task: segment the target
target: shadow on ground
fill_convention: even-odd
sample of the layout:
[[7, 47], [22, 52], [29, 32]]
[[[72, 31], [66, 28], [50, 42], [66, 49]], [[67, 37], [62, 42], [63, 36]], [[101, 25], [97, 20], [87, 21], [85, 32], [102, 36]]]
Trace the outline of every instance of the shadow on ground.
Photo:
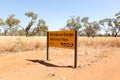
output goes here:
[[46, 62], [42, 60], [36, 60], [26, 59], [26, 61], [34, 62], [35, 63], [39, 63], [45, 66], [49, 67], [53, 67], [66, 68], [74, 68], [71, 66], [60, 66], [50, 63]]

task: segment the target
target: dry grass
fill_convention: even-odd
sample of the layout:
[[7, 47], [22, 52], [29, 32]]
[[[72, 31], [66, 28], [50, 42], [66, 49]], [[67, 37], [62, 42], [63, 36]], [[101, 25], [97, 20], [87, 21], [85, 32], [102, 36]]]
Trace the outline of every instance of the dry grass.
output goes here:
[[83, 37], [79, 37], [78, 40], [78, 45], [91, 46], [103, 46], [116, 47], [120, 47], [120, 37], [114, 38], [116, 37], [99, 37], [91, 38]]
[[[0, 52], [4, 52], [6, 51], [10, 52], [15, 51], [22, 51], [31, 50], [43, 48], [46, 48], [46, 37], [28, 37], [22, 36], [24, 37], [8, 36], [1, 36], [0, 39]], [[120, 47], [120, 39], [118, 36], [117, 38], [111, 37], [99, 37], [91, 38], [83, 37], [79, 37], [78, 40], [78, 45], [81, 46], [99, 46], [97, 47], [101, 46], [105, 46], [116, 47]]]
[[45, 48], [46, 46], [46, 37], [23, 37], [25, 36], [20, 37], [16, 36], [18, 37], [14, 36], [1, 36], [0, 39], [0, 52], [8, 51], [12, 52], [13, 51], [20, 51], [31, 50], [41, 48]]

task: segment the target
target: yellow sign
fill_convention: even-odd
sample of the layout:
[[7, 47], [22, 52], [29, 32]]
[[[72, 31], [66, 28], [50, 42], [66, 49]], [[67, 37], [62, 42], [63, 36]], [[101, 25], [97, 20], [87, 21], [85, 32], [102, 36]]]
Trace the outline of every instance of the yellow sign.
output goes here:
[[49, 43], [47, 43], [49, 47], [57, 47], [64, 48], [75, 49], [75, 45], [76, 47], [75, 42], [76, 38], [77, 34], [76, 36], [76, 31], [72, 30], [73, 31], [49, 31], [47, 36], [48, 40], [47, 38], [48, 42]]

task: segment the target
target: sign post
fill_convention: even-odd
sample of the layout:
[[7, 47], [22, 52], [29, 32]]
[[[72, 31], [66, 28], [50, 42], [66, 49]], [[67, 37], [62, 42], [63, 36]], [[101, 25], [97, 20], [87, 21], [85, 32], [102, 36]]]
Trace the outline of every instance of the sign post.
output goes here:
[[74, 68], [77, 68], [77, 37], [78, 35], [76, 30], [72, 30], [70, 31], [51, 31], [47, 32], [47, 60], [50, 60], [49, 55], [49, 47], [57, 47], [61, 48], [74, 49], [75, 50], [74, 59]]
[[50, 60], [49, 57], [49, 32], [47, 32], [47, 58], [45, 59]]
[[75, 33], [75, 49], [74, 62], [74, 68], [77, 68], [77, 52], [78, 40], [78, 34], [76, 30]]

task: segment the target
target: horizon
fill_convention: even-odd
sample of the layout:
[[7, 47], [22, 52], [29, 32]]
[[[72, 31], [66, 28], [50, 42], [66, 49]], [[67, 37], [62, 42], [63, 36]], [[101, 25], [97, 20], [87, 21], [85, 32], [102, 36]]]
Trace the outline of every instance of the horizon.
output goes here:
[[48, 25], [49, 30], [59, 30], [59, 29], [64, 27], [69, 19], [70, 19], [70, 16], [80, 16], [80, 18], [87, 17], [89, 17], [89, 20], [90, 22], [97, 21], [104, 18], [114, 18], [116, 13], [120, 11], [119, 7], [120, 7], [119, 3], [120, 1], [118, 0], [105, 0], [107, 1], [99, 0], [90, 0], [92, 1], [84, 0], [85, 1], [79, 0], [62, 0], [54, 1], [56, 0], [48, 1], [50, 0], [44, 1], [36, 1], [24, 0], [26, 1], [20, 0], [21, 1], [14, 0], [8, 1], [10, 0], [3, 0], [5, 1], [1, 1], [0, 9], [1, 13], [0, 14], [0, 19], [1, 17], [4, 21], [10, 14], [15, 14], [15, 18], [17, 18], [21, 21], [20, 24], [21, 26], [25, 28], [29, 22], [30, 20], [31, 19], [26, 16], [25, 15], [26, 12], [32, 11], [37, 14], [38, 14], [38, 17], [36, 21], [38, 21], [40, 19], [44, 19], [46, 22], [47, 27]]

